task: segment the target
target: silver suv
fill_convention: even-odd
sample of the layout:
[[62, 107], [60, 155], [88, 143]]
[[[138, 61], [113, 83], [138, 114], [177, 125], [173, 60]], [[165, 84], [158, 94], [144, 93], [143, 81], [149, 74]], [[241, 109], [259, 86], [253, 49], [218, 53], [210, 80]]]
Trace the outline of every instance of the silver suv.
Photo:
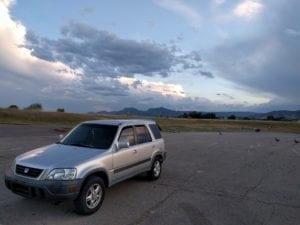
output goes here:
[[104, 197], [106, 188], [126, 179], [141, 173], [146, 172], [148, 177], [152, 180], [156, 180], [160, 177], [162, 169], [162, 164], [166, 157], [164, 142], [161, 136], [159, 128], [154, 121], [146, 120], [99, 120], [83, 122], [70, 131], [66, 136], [56, 143], [27, 152], [17, 157], [10, 168], [6, 171], [5, 178], [5, 184], [11, 191], [25, 197], [47, 199], [55, 201], [60, 201], [70, 199], [74, 201], [74, 205], [77, 213], [84, 214], [90, 214], [98, 210], [102, 204]]

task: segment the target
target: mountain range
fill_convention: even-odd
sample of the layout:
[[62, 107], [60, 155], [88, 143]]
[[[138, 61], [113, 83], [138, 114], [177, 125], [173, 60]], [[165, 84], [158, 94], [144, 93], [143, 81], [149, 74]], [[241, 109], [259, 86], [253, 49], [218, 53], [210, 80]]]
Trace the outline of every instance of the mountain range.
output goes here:
[[[149, 116], [150, 117], [177, 117], [183, 115], [184, 113], [188, 113], [192, 111], [178, 111], [169, 109], [162, 107], [155, 108], [151, 108], [147, 110], [140, 110], [133, 107], [128, 107], [130, 108], [125, 108], [119, 111], [101, 111], [96, 113], [100, 114], [123, 115]], [[274, 111], [266, 113], [248, 112], [239, 112], [241, 111], [233, 112], [213, 112], [217, 117], [222, 118], [226, 118], [230, 116], [230, 115], [234, 115], [239, 118], [245, 118], [247, 117], [253, 119], [267, 119], [268, 117], [281, 118], [279, 117], [284, 118], [290, 120], [300, 120], [300, 110], [294, 111], [280, 110], [282, 111]], [[207, 112], [203, 112], [201, 113], [205, 113]]]

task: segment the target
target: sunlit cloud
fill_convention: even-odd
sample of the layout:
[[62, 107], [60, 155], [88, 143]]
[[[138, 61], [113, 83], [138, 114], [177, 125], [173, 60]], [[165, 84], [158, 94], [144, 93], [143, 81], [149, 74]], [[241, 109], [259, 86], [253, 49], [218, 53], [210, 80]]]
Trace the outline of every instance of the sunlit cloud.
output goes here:
[[233, 13], [235, 16], [250, 19], [255, 18], [262, 10], [263, 9], [263, 5], [260, 0], [244, 0], [235, 6], [233, 10]]
[[214, 0], [214, 3], [218, 5], [221, 5], [225, 3], [227, 1], [225, 0]]
[[117, 79], [121, 82], [120, 83], [128, 85], [131, 91], [146, 92], [155, 92], [165, 96], [180, 97], [178, 98], [186, 97], [186, 95], [181, 85], [175, 84], [169, 84], [161, 82], [156, 82], [144, 80], [139, 80], [135, 78], [121, 77]]
[[31, 54], [31, 50], [24, 47], [26, 42], [26, 29], [24, 25], [19, 21], [15, 21], [11, 18], [9, 10], [9, 6], [14, 2], [12, 1], [5, 0], [0, 2], [0, 50], [1, 48], [0, 57], [0, 67], [3, 72], [2, 74], [11, 74], [25, 76], [35, 78], [41, 80], [57, 79], [60, 80], [74, 80], [79, 79], [80, 69], [76, 70], [72, 69], [66, 65], [60, 62], [50, 62], [43, 60], [39, 59]]
[[16, 1], [14, 0], [2, 0], [4, 6], [7, 7], [11, 5]]

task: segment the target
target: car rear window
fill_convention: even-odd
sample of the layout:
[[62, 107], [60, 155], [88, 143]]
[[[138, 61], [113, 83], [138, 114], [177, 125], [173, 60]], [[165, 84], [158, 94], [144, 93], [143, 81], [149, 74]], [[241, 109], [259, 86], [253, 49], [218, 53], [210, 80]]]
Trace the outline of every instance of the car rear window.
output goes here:
[[162, 138], [160, 131], [160, 130], [156, 124], [150, 124], [149, 126], [155, 138], [155, 139], [159, 139]]

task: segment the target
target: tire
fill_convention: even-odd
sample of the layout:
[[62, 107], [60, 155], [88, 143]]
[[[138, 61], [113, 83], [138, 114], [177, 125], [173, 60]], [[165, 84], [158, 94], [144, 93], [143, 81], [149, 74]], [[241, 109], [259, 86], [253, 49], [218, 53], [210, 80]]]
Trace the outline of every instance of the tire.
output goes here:
[[159, 179], [160, 176], [162, 171], [162, 162], [159, 158], [155, 158], [152, 165], [151, 170], [147, 172], [147, 175], [150, 180], [155, 180]]
[[78, 196], [74, 201], [74, 205], [76, 213], [83, 215], [88, 215], [93, 213], [97, 211], [101, 206], [104, 199], [105, 193], [105, 186], [104, 182], [102, 178], [95, 176], [91, 176], [86, 182], [82, 188]]

